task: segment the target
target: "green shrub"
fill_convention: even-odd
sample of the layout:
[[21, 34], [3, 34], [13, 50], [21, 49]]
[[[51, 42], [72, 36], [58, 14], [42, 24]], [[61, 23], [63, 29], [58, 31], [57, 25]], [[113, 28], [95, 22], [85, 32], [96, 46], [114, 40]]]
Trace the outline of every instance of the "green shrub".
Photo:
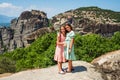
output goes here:
[[120, 45], [120, 32], [115, 32], [113, 36], [112, 37], [111, 41], [116, 44]]
[[91, 34], [82, 36], [78, 35], [76, 35], [75, 42], [75, 53], [78, 60], [82, 60], [90, 62], [91, 61], [95, 58], [100, 56], [105, 53], [108, 52], [120, 49], [120, 41], [119, 43], [120, 37], [120, 32], [116, 32], [113, 36], [112, 38], [106, 38], [101, 36], [97, 34]]
[[[26, 48], [20, 48], [15, 50], [11, 52], [7, 52], [0, 56], [0, 61], [1, 61], [5, 60], [2, 58], [6, 57], [5, 58], [7, 57], [7, 60], [5, 64], [2, 63], [2, 65], [6, 65], [7, 62], [11, 63], [7, 65], [10, 66], [7, 68], [11, 67], [12, 64], [14, 68], [13, 73], [15, 69], [17, 71], [19, 71], [34, 68], [41, 68], [50, 66], [56, 64], [55, 60], [54, 62], [54, 57], [56, 42], [56, 33], [48, 33], [40, 37], [28, 47]], [[120, 32], [116, 32], [111, 38], [106, 38], [101, 36], [101, 35], [96, 34], [92, 34], [81, 36], [83, 35], [76, 34], [75, 41], [75, 54], [77, 58], [77, 60], [82, 60], [90, 62], [91, 61], [95, 58], [102, 55], [103, 54], [107, 52], [108, 52], [120, 49], [120, 41], [119, 43], [120, 37]], [[3, 70], [11, 71], [12, 72], [11, 68], [7, 70], [5, 67], [5, 70], [2, 66], [0, 69], [2, 72], [6, 72]], [[14, 60], [16, 63], [13, 64]], [[15, 64], [15, 68], [14, 66]]]
[[2, 73], [11, 72], [15, 72], [15, 68], [16, 70], [15, 65], [15, 61], [12, 60], [6, 57], [2, 57], [1, 59], [0, 57], [0, 75]]

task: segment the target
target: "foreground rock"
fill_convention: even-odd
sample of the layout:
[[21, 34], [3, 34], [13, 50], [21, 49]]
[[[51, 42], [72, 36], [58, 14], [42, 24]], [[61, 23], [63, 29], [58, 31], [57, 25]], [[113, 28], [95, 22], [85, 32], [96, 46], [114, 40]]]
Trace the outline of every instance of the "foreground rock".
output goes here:
[[93, 64], [97, 67], [97, 68], [102, 74], [105, 80], [120, 80], [120, 50], [116, 51], [114, 51], [106, 54], [93, 60], [92, 63]]
[[[41, 69], [31, 70], [19, 72], [7, 77], [0, 78], [0, 80], [104, 80], [101, 76], [101, 74], [99, 72], [95, 71], [94, 66], [86, 62], [80, 61], [75, 61], [73, 62], [74, 68], [75, 70], [71, 73], [67, 73], [63, 75], [59, 74], [58, 74], [57, 70], [57, 66], [58, 65], [47, 68]], [[64, 63], [63, 66], [65, 68], [67, 67], [67, 63]]]

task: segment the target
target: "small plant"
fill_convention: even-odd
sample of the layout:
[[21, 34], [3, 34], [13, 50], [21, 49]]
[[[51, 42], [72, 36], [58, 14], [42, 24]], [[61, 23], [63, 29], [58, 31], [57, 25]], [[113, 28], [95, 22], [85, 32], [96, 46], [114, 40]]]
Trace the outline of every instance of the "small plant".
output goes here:
[[15, 72], [16, 68], [15, 67], [15, 61], [11, 60], [11, 59], [6, 57], [2, 57], [0, 60], [0, 75], [1, 73], [12, 72], [12, 73]]

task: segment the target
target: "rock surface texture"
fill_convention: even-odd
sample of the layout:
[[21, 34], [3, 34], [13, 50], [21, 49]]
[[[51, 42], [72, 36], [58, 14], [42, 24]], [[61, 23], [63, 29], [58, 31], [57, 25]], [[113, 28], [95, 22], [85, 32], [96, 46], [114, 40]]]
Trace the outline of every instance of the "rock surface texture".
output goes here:
[[[86, 62], [80, 61], [74, 61], [73, 63], [74, 67], [74, 71], [71, 73], [65, 73], [64, 75], [60, 74], [58, 74], [57, 66], [58, 65], [47, 68], [39, 69], [25, 71], [19, 72], [7, 77], [0, 78], [0, 80], [105, 80], [101, 77], [101, 73], [100, 73], [96, 71], [95, 72], [94, 66]], [[63, 68], [66, 68], [67, 67], [67, 63], [64, 63], [63, 66]]]
[[120, 50], [116, 51], [115, 51], [108, 53], [107, 52], [104, 56], [103, 54], [102, 56], [97, 58], [92, 61], [92, 65], [93, 63], [97, 68], [103, 75], [103, 76], [105, 79], [106, 80], [120, 80]]
[[[31, 40], [30, 37], [28, 41], [27, 39], [29, 38], [27, 37], [33, 34], [37, 31], [37, 32], [42, 33], [42, 32], [43, 31], [39, 32], [40, 31], [39, 29], [43, 28], [48, 27], [49, 21], [48, 23], [48, 19], [46, 13], [45, 13], [41, 11], [33, 10], [31, 11], [26, 11], [22, 12], [20, 16], [19, 15], [18, 19], [14, 19], [11, 21], [11, 25], [10, 28], [5, 28], [7, 27], [0, 28], [0, 53], [2, 53], [6, 50], [11, 51], [17, 48], [25, 47], [26, 46], [30, 44], [29, 42], [33, 42], [34, 41], [33, 37]], [[43, 33], [45, 32], [49, 32], [49, 29], [45, 28], [47, 29], [44, 29]]]
[[116, 17], [117, 15], [120, 16], [120, 13], [116, 12], [114, 12], [107, 10], [101, 9], [97, 7], [89, 7], [87, 8], [79, 8], [74, 10], [70, 10], [63, 13], [61, 13], [57, 15], [52, 18], [52, 22], [54, 26], [54, 27], [56, 30], [59, 29], [60, 26], [66, 24], [66, 23], [70, 23], [73, 27], [74, 31], [81, 34], [94, 33], [100, 34], [104, 36], [111, 36], [114, 32], [119, 31], [120, 31], [120, 21], [118, 19], [114, 19], [114, 17], [110, 18], [112, 15], [113, 17], [113, 13]]

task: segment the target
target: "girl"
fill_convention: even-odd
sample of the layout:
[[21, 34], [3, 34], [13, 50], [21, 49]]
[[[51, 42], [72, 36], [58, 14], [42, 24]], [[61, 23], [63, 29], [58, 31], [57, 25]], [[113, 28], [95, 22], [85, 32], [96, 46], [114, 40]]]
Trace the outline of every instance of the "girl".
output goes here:
[[72, 26], [70, 24], [66, 24], [66, 26], [65, 27], [67, 32], [65, 41], [66, 45], [64, 49], [64, 52], [66, 60], [68, 60], [68, 68], [66, 72], [71, 72], [72, 68], [72, 60], [76, 60], [76, 58], [74, 52], [74, 38], [75, 34], [73, 30], [72, 31]]
[[60, 31], [57, 36], [57, 44], [54, 57], [54, 60], [57, 61], [58, 65], [58, 68], [59, 74], [64, 74], [65, 73], [62, 69], [62, 62], [65, 62], [66, 61], [64, 55], [64, 48], [63, 44], [65, 40], [66, 32], [65, 27], [63, 25], [61, 28], [60, 26]]

